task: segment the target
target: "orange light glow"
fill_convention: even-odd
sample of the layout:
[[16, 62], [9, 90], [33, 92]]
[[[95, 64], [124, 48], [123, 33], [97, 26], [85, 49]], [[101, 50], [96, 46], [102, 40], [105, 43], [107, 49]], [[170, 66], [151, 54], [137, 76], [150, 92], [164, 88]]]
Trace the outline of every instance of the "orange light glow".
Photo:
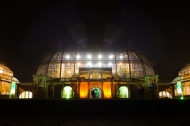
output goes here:
[[103, 85], [104, 98], [111, 98], [111, 84], [109, 82], [105, 82]]
[[80, 98], [88, 98], [88, 84], [86, 82], [82, 82], [80, 85]]

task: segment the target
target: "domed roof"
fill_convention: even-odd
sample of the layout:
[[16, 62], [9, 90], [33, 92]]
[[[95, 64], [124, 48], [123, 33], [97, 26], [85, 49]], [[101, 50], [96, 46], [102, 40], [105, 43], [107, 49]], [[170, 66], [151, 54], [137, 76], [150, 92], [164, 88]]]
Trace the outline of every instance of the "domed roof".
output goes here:
[[12, 76], [13, 76], [13, 72], [6, 66], [2, 64], [0, 64], [0, 73], [6, 74]]
[[190, 69], [190, 64], [187, 64], [184, 68], [180, 69], [183, 70]]
[[6, 66], [2, 64], [0, 64], [0, 75], [1, 79], [11, 80], [10, 79], [10, 77], [13, 76], [13, 72]]
[[179, 77], [180, 76], [183, 76], [189, 74], [190, 74], [190, 64], [187, 65], [178, 72]]
[[[153, 68], [153, 64], [147, 60], [143, 54], [141, 52], [128, 49], [125, 45], [114, 45], [110, 46], [94, 45], [90, 45], [85, 48], [83, 48], [77, 45], [70, 45], [63, 47], [55, 52], [45, 56], [40, 63], [37, 69], [36, 74], [37, 75], [47, 76], [53, 78], [69, 78], [75, 75], [80, 76], [90, 77], [91, 74], [95, 76], [101, 73], [102, 77], [102, 73], [106, 77], [117, 75], [122, 78], [141, 78], [145, 76], [150, 76], [155, 75]], [[83, 73], [80, 71], [84, 68], [84, 69], [88, 69], [88, 71], [93, 68], [94, 71], [91, 71], [91, 73], [92, 74]], [[100, 72], [97, 72], [97, 70], [101, 70], [105, 71], [105, 70], [111, 73]]]
[[8, 71], [11, 71], [8, 67], [2, 64], [0, 64], [0, 69]]

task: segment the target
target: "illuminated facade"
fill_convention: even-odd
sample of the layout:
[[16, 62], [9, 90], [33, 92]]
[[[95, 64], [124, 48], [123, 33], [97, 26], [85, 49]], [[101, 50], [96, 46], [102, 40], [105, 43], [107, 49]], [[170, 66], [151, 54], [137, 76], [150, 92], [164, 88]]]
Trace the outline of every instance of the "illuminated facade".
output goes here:
[[159, 88], [160, 90], [159, 94], [159, 98], [175, 98], [179, 99], [190, 98], [190, 64], [181, 69], [178, 73], [178, 77], [177, 77], [170, 83], [162, 85], [159, 84]]
[[64, 47], [54, 53], [49, 54], [43, 59], [39, 65], [35, 75], [33, 76], [34, 78], [33, 88], [34, 88], [33, 94], [34, 98], [38, 98], [40, 93], [44, 94], [44, 98], [129, 98], [158, 97], [158, 76], [154, 72], [153, 68], [153, 64], [148, 61], [142, 54], [141, 52], [130, 50], [125, 46], [123, 45], [103, 46], [99, 45], [90, 45], [85, 48], [83, 48], [77, 45], [70, 45], [65, 47]]
[[6, 98], [17, 97], [15, 96], [16, 92], [16, 83], [20, 83], [19, 82], [14, 76], [13, 78], [13, 72], [6, 66], [2, 64], [0, 64], [0, 98]]
[[174, 89], [176, 98], [177, 97], [182, 97], [182, 98], [184, 97], [189, 98], [190, 96], [190, 64], [181, 69], [178, 73], [179, 77], [175, 78], [173, 81], [173, 83], [176, 83]]

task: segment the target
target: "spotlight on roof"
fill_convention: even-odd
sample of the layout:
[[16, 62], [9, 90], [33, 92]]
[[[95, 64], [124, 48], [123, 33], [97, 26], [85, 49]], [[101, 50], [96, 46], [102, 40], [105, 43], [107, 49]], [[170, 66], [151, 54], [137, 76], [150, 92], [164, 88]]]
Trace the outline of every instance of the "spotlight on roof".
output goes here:
[[90, 59], [91, 59], [91, 55], [87, 55], [87, 58]]
[[110, 55], [109, 58], [112, 59], [113, 57], [113, 55]]
[[98, 58], [101, 59], [102, 57], [102, 55], [99, 55]]
[[68, 55], [66, 55], [66, 58], [69, 59], [71, 57]]
[[80, 55], [77, 55], [76, 58], [79, 59], [80, 57]]
[[3, 69], [0, 69], [0, 73], [3, 73]]

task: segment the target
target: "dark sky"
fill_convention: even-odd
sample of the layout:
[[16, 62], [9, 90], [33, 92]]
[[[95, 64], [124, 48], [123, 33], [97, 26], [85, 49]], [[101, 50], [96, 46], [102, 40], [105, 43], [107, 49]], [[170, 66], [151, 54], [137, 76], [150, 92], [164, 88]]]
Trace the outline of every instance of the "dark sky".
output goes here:
[[54, 48], [59, 48], [65, 44], [74, 44], [86, 42], [92, 44], [107, 42], [115, 44], [126, 44], [131, 48], [133, 48], [143, 52], [148, 59], [155, 64], [156, 72], [163, 78], [171, 78], [176, 76], [176, 72], [186, 65], [190, 60], [189, 56], [190, 52], [189, 46], [190, 38], [190, 9], [187, 3], [183, 2], [178, 2], [144, 1], [137, 1], [111, 0], [103, 1], [93, 0], [88, 2], [81, 0], [49, 0], [43, 1], [25, 0], [10, 0], [12, 1], [0, 2], [0, 43], [0, 62], [6, 65], [14, 72], [14, 76], [22, 82], [25, 81], [30, 81], [37, 65], [44, 54], [46, 52]]

